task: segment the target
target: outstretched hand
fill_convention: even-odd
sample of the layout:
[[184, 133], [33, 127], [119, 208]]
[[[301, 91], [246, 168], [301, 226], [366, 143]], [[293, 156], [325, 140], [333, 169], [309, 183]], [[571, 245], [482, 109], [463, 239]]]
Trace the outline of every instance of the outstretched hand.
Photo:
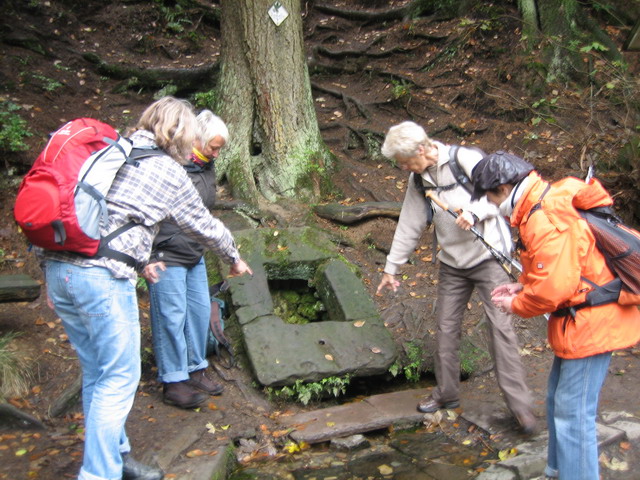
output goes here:
[[246, 273], [246, 274], [253, 275], [253, 271], [245, 261], [240, 258], [237, 262], [231, 265], [228, 276], [231, 277], [240, 276]]
[[498, 286], [491, 292], [492, 298], [492, 303], [503, 312], [508, 313], [513, 313], [512, 306], [513, 300], [522, 289], [522, 285], [518, 283], [511, 283]]
[[376, 295], [381, 295], [383, 290], [386, 288], [390, 289], [395, 292], [396, 292], [400, 282], [395, 279], [395, 276], [387, 273], [384, 273], [382, 277], [381, 281], [377, 288]]

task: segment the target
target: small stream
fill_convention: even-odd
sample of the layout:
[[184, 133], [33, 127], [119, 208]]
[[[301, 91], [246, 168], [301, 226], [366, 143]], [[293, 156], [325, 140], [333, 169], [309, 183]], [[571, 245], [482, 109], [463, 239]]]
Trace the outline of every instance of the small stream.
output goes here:
[[[441, 411], [427, 417], [423, 425], [406, 425], [405, 429], [393, 428], [363, 434], [365, 443], [348, 450], [340, 445], [328, 442], [311, 446], [293, 454], [278, 454], [275, 458], [254, 462], [236, 469], [228, 479], [233, 480], [375, 480], [380, 479], [411, 480], [463, 480], [471, 478], [488, 465], [488, 461], [497, 459], [497, 454], [490, 446], [488, 434], [457, 415], [456, 411]], [[425, 387], [433, 385], [433, 380], [419, 383]], [[394, 386], [387, 384], [384, 390], [393, 391]], [[382, 392], [365, 392], [369, 395]]]
[[486, 461], [497, 457], [481, 441], [476, 443], [471, 441], [466, 445], [451, 437], [443, 431], [430, 431], [423, 426], [415, 430], [366, 435], [370, 445], [362, 449], [348, 452], [335, 449], [327, 444], [313, 447], [305, 451], [273, 461], [254, 464], [237, 469], [229, 478], [235, 480], [364, 480], [385, 479], [408, 480], [460, 480], [469, 479], [477, 474], [477, 468], [487, 465]]

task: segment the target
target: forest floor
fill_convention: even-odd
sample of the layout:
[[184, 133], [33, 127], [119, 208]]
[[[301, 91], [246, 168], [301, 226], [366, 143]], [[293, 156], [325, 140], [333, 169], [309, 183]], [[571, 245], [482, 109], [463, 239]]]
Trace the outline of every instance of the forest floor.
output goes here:
[[[317, 116], [325, 141], [341, 163], [333, 178], [338, 193], [325, 200], [350, 205], [368, 201], [402, 201], [408, 176], [379, 155], [379, 145], [389, 127], [408, 118], [422, 124], [431, 136], [443, 142], [479, 146], [485, 151], [508, 150], [527, 159], [549, 180], [569, 175], [584, 177], [588, 162], [597, 159], [601, 178], [614, 194], [624, 216], [637, 225], [640, 216], [637, 167], [621, 175], [610, 169], [610, 163], [631, 139], [637, 126], [638, 84], [618, 76], [607, 62], [594, 63], [598, 83], [589, 88], [546, 84], [520, 42], [520, 22], [513, 2], [497, 1], [463, 19], [431, 16], [410, 20], [360, 20], [323, 7], [363, 11], [402, 6], [406, 0], [380, 2], [336, 0], [304, 3], [304, 33]], [[191, 68], [216, 62], [220, 46], [219, 25], [197, 8], [178, 14], [157, 2], [67, 2], [60, 0], [25, 2], [5, 1], [0, 8], [0, 101], [16, 103], [33, 136], [27, 138], [28, 151], [4, 155], [6, 172], [0, 180], [0, 273], [26, 273], [41, 281], [43, 276], [12, 219], [12, 205], [19, 180], [43, 146], [47, 134], [74, 117], [92, 116], [124, 129], [153, 101], [154, 91], [137, 83], [137, 79], [119, 80], [108, 77], [82, 55], [92, 51], [107, 63], [144, 68]], [[59, 320], [47, 306], [43, 295], [35, 303], [0, 304], [0, 333], [20, 332], [12, 343], [31, 375], [27, 389], [8, 402], [44, 421], [46, 431], [18, 430], [0, 423], [0, 480], [75, 478], [82, 459], [82, 417], [77, 407], [59, 417], [48, 417], [50, 405], [78, 377], [78, 364]], [[364, 280], [404, 355], [411, 344], [419, 344], [433, 333], [418, 330], [423, 318], [432, 314], [438, 268], [431, 261], [431, 236], [427, 231], [412, 262], [403, 269], [403, 284], [397, 295], [374, 296], [397, 220], [390, 218], [372, 218], [347, 226], [308, 214], [308, 207], [284, 200], [278, 207], [277, 226], [311, 222], [341, 237], [341, 253], [360, 269]], [[147, 450], [161, 445], [164, 438], [211, 421], [228, 427], [238, 439], [247, 431], [273, 428], [273, 415], [302, 408], [293, 404], [267, 404], [260, 389], [250, 393], [227, 381], [227, 391], [198, 412], [182, 411], [163, 404], [153, 365], [146, 294], [139, 292], [143, 340], [143, 377], [127, 427], [135, 449]], [[638, 378], [640, 350], [630, 349], [615, 354], [602, 395], [602, 408], [640, 414]], [[540, 319], [516, 319], [529, 384], [536, 398], [536, 414], [543, 422], [546, 375], [552, 356], [545, 340], [545, 328]], [[483, 313], [476, 296], [471, 299], [465, 329], [480, 328]], [[473, 391], [478, 398], [501, 400], [495, 381], [481, 382], [483, 386]], [[640, 53], [624, 52], [631, 79], [638, 79]], [[630, 28], [608, 26], [607, 33], [622, 46]], [[253, 385], [249, 372], [238, 370], [233, 374], [246, 386]], [[412, 388], [412, 384], [396, 381], [390, 388]], [[383, 391], [378, 385], [366, 385], [370, 392]], [[176, 94], [189, 98], [195, 92], [185, 91]]]

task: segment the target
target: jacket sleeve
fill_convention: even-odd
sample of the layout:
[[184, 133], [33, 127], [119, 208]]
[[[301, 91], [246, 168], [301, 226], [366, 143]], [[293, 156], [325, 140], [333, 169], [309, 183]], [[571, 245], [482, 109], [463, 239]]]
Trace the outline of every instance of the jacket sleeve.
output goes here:
[[564, 303], [572, 299], [581, 286], [581, 262], [587, 254], [588, 241], [581, 232], [579, 222], [575, 222], [570, 226], [559, 229], [549, 221], [544, 212], [540, 210], [531, 216], [527, 222], [520, 227], [521, 236], [526, 248], [521, 257], [524, 272], [520, 279], [524, 289], [513, 299], [512, 308], [515, 313], [525, 318], [555, 311]]
[[423, 193], [417, 190], [415, 186], [412, 173], [408, 180], [408, 184], [399, 219], [384, 270], [384, 272], [395, 275], [398, 271], [401, 265], [407, 263], [409, 257], [415, 248], [427, 223], [427, 208], [425, 199]]

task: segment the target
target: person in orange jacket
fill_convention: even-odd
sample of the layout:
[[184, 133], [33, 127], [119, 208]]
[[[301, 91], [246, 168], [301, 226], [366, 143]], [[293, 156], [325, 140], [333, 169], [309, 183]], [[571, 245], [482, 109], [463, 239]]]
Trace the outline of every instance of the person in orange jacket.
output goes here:
[[549, 312], [548, 339], [555, 355], [548, 380], [547, 419], [549, 434], [548, 456], [545, 475], [563, 480], [599, 480], [599, 470], [595, 419], [599, 396], [611, 358], [612, 351], [633, 346], [640, 340], [640, 312], [636, 306], [625, 306], [615, 303], [571, 309], [584, 301], [587, 293], [594, 288], [592, 284], [603, 285], [614, 278], [596, 244], [589, 226], [576, 210], [612, 205], [613, 200], [597, 180], [585, 181], [569, 177], [552, 184], [543, 180], [530, 164], [516, 156], [501, 151], [484, 157], [473, 169], [474, 199], [486, 195], [488, 200], [498, 206], [501, 214], [509, 218], [512, 226], [518, 228], [522, 245], [521, 260], [523, 271], [518, 283], [501, 285], [492, 292], [492, 302], [500, 309], [527, 318]]

